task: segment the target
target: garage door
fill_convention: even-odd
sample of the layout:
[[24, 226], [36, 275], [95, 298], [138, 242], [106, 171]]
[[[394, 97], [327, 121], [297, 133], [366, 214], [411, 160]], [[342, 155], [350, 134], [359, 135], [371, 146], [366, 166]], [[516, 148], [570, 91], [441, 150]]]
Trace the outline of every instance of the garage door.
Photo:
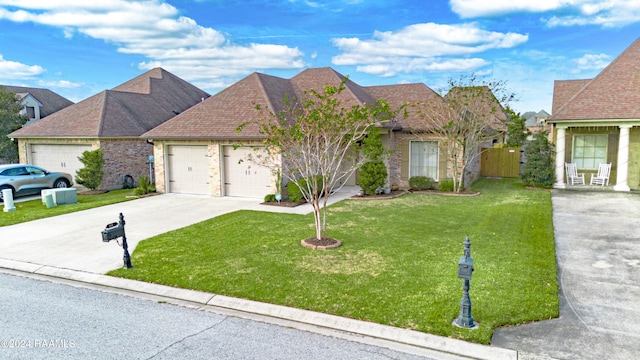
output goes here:
[[31, 147], [31, 161], [34, 165], [39, 166], [51, 172], [64, 172], [68, 173], [73, 177], [75, 182], [76, 171], [84, 167], [78, 158], [81, 156], [84, 151], [91, 151], [92, 149], [91, 145], [64, 145], [42, 144], [33, 144]]
[[195, 194], [210, 195], [208, 180], [208, 167], [207, 146], [184, 146], [168, 146], [169, 182], [169, 192], [176, 193]]
[[270, 179], [271, 173], [268, 168], [251, 163], [247, 160], [249, 155], [255, 152], [253, 149], [245, 147], [234, 149], [234, 146], [225, 146], [223, 150], [224, 158], [224, 170], [225, 178], [224, 185], [225, 195], [228, 196], [262, 198], [267, 194], [272, 192], [270, 184]]

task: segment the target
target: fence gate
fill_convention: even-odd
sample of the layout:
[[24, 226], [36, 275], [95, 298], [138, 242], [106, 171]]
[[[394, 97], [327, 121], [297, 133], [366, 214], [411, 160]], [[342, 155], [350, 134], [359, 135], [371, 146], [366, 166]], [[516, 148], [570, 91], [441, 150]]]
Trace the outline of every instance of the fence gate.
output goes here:
[[519, 177], [520, 155], [520, 148], [492, 148], [488, 149], [483, 149], [481, 159], [481, 176], [486, 177], [503, 177], [512, 178]]

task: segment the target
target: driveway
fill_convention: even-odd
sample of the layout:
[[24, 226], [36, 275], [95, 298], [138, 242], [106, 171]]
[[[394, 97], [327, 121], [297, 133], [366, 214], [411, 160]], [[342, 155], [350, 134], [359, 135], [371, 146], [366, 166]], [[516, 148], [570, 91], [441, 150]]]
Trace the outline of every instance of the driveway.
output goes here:
[[[206, 196], [171, 194], [163, 194], [63, 215], [0, 228], [0, 259], [12, 260], [95, 273], [104, 273], [123, 266], [123, 250], [113, 241], [106, 243], [102, 242], [101, 233], [107, 224], [118, 221], [119, 212], [124, 214], [125, 230], [130, 253], [132, 253], [139, 241], [173, 230], [188, 226], [221, 215], [243, 209], [250, 210], [306, 214], [312, 212], [311, 205], [307, 204], [291, 208], [261, 205], [259, 199], [235, 198], [217, 198]], [[358, 187], [344, 187], [341, 191], [331, 196], [329, 203], [334, 203], [357, 193]]]
[[519, 359], [615, 359], [624, 360], [637, 358], [640, 350], [640, 195], [630, 193], [562, 191], [553, 190], [553, 217], [559, 275], [560, 295], [560, 318], [509, 328], [500, 329], [494, 333], [492, 345], [521, 351]]

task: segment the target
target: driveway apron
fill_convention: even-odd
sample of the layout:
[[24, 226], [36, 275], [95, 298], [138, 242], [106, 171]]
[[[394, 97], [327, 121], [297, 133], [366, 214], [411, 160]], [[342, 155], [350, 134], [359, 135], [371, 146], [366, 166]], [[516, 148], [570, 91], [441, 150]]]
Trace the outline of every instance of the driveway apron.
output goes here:
[[560, 291], [560, 318], [498, 330], [494, 334], [492, 345], [520, 351], [520, 359], [638, 359], [640, 349], [640, 195], [630, 193], [562, 191], [554, 189], [552, 197], [554, 226]]

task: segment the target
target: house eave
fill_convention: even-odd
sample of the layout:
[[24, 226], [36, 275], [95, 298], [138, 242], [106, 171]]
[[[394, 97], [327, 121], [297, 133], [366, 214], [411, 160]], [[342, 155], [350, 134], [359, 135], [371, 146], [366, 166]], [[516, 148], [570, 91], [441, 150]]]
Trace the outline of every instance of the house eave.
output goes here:
[[558, 128], [577, 127], [596, 127], [619, 126], [640, 126], [640, 119], [569, 119], [548, 119], [547, 122], [553, 124]]

